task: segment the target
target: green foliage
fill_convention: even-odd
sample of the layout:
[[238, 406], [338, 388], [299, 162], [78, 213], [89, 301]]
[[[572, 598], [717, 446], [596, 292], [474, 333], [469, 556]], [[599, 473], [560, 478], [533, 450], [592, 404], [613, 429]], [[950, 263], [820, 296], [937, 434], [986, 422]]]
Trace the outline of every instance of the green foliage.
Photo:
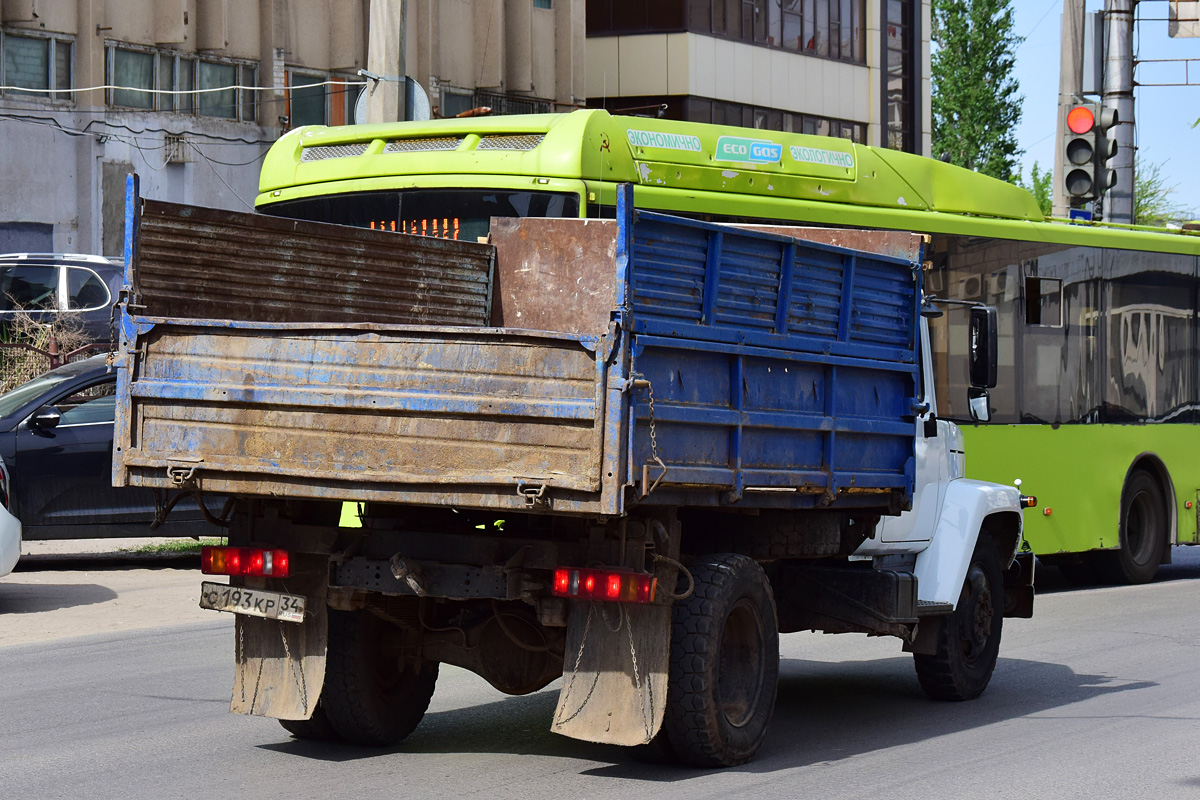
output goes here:
[[1166, 162], [1146, 162], [1136, 161], [1135, 166], [1134, 217], [1135, 224], [1161, 226], [1166, 224], [1183, 222], [1195, 217], [1198, 212], [1183, 207], [1171, 199], [1178, 187], [1174, 184], [1168, 184], [1163, 172]]
[[126, 552], [136, 555], [158, 555], [169, 556], [199, 554], [202, 546], [224, 546], [228, 543], [226, 538], [206, 538], [196, 539], [172, 539], [144, 544], [128, 548], [121, 548], [121, 552]]
[[1026, 184], [1020, 171], [1016, 172], [1014, 183], [1030, 192], [1038, 204], [1044, 216], [1050, 216], [1052, 212], [1052, 203], [1051, 188], [1053, 175], [1052, 170], [1041, 170], [1039, 162], [1035, 161], [1031, 169], [1030, 183]]
[[1013, 179], [1017, 156], [1021, 153], [1016, 137], [1016, 127], [1020, 119], [1022, 98], [1013, 74], [1015, 50], [1023, 39], [1013, 33], [1014, 15], [1010, 0], [932, 0], [932, 40], [935, 49], [932, 55], [932, 143], [934, 156], [1007, 182]]

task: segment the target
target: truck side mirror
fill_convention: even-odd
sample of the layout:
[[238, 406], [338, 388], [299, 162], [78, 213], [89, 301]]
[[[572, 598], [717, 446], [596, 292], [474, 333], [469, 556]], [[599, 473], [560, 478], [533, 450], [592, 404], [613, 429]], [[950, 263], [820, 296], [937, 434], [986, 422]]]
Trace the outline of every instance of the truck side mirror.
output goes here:
[[989, 394], [986, 389], [972, 386], [968, 390], [969, 412], [973, 421], [978, 422], [988, 422], [990, 419], [990, 410], [989, 405], [990, 399]]
[[991, 388], [996, 387], [998, 375], [997, 312], [993, 306], [972, 306], [970, 310], [969, 325], [969, 343], [968, 350], [970, 383], [972, 387]]

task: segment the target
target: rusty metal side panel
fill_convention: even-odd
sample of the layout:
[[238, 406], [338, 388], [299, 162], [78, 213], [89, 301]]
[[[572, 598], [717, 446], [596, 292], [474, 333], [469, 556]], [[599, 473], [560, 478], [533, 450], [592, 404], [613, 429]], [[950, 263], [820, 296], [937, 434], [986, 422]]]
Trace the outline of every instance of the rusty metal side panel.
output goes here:
[[142, 316], [274, 322], [371, 322], [375, 323], [486, 326], [489, 316], [493, 247], [484, 244], [435, 238], [143, 200], [133, 274]]
[[604, 371], [590, 343], [568, 336], [540, 336], [484, 329], [418, 329], [378, 331], [331, 326], [284, 330], [255, 330], [161, 323], [148, 332], [128, 388], [132, 424], [128, 442], [117, 440], [117, 453], [132, 485], [171, 487], [168, 467], [194, 465], [201, 486], [210, 475], [246, 493], [361, 499], [366, 485], [381, 498], [420, 486], [451, 490], [490, 486], [515, 498], [517, 485], [545, 485], [549, 490], [594, 493], [600, 489]]
[[616, 304], [616, 257], [617, 223], [613, 220], [494, 218], [490, 233], [491, 241], [496, 247], [496, 290], [494, 295], [492, 325], [504, 327], [598, 335], [605, 331], [612, 311]]

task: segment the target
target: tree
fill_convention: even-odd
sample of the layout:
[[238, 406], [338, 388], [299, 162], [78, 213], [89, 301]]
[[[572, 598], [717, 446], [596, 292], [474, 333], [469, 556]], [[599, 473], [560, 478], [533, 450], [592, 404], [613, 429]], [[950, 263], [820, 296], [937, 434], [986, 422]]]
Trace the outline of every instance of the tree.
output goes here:
[[934, 156], [1007, 182], [1013, 178], [1017, 157], [1022, 151], [1018, 146], [1015, 130], [1021, 116], [1021, 97], [1013, 72], [1016, 48], [1023, 39], [1013, 33], [1014, 15], [1010, 0], [932, 0], [932, 41], [936, 47], [932, 57], [932, 143]]
[[1035, 161], [1031, 169], [1030, 183], [1026, 184], [1020, 171], [1016, 173], [1014, 182], [1031, 193], [1037, 202], [1044, 216], [1050, 216], [1052, 212], [1052, 199], [1051, 194], [1052, 176], [1052, 170], [1041, 170], [1039, 162]]
[[1186, 221], [1196, 216], [1195, 210], [1189, 210], [1170, 199], [1177, 191], [1177, 185], [1167, 183], [1167, 179], [1162, 173], [1167, 161], [1157, 163], [1135, 161], [1134, 224], [1163, 226], [1169, 223], [1177, 223]]

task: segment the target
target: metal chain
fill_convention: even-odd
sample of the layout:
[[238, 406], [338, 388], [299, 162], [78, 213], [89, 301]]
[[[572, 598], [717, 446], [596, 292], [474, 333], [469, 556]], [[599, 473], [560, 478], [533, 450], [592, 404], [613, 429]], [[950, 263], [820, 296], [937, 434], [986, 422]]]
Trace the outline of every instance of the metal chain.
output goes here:
[[[303, 671], [302, 663], [294, 663], [294, 667], [298, 680], [298, 687], [300, 690], [303, 707], [306, 712], [308, 711], [308, 704], [306, 686]], [[287, 663], [293, 664], [288, 644], [286, 632], [285, 623], [277, 621]]]
[[254, 692], [251, 699], [250, 708], [252, 714], [257, 702], [257, 698], [261, 682], [262, 675], [266, 659], [260, 656], [258, 660], [259, 661], [258, 670], [255, 680]]
[[668, 470], [666, 464], [659, 455], [656, 434], [655, 401], [652, 384], [649, 380], [639, 375], [640, 379], [645, 381], [649, 402], [649, 427], [652, 461], [660, 467], [661, 471], [659, 475], [648, 488], [644, 489], [643, 496], [650, 495], [666, 475]]
[[629, 610], [622, 605], [622, 610], [627, 629], [633, 669], [633, 675], [638, 696], [645, 734], [647, 744], [652, 738], [651, 733], [651, 720], [654, 715], [654, 702], [651, 676], [647, 674], [646, 693], [649, 704], [650, 717], [647, 716], [647, 704], [642, 697], [642, 690], [632, 629], [633, 629], [632, 621], [629, 617]]
[[[585, 627], [571, 676], [563, 693], [560, 707], [565, 709], [573, 687], [585, 649], [594, 607], [594, 603], [589, 603], [588, 610], [588, 616], [585, 623]], [[555, 719], [554, 727], [561, 727], [579, 715], [590, 699], [598, 683], [599, 672], [594, 672], [593, 682], [581, 704], [569, 717]]]
[[[235, 626], [237, 630], [237, 636], [235, 660], [238, 664], [244, 664], [245, 659], [244, 636], [244, 625], [241, 619], [237, 619]], [[238, 668], [242, 675], [242, 680], [240, 681], [241, 693], [241, 701], [244, 706], [245, 702], [245, 678], [244, 669]]]
[[661, 465], [662, 463], [658, 453], [656, 434], [655, 415], [655, 400], [652, 385], [647, 378], [647, 389], [649, 400], [649, 425], [652, 454], [652, 459]]

